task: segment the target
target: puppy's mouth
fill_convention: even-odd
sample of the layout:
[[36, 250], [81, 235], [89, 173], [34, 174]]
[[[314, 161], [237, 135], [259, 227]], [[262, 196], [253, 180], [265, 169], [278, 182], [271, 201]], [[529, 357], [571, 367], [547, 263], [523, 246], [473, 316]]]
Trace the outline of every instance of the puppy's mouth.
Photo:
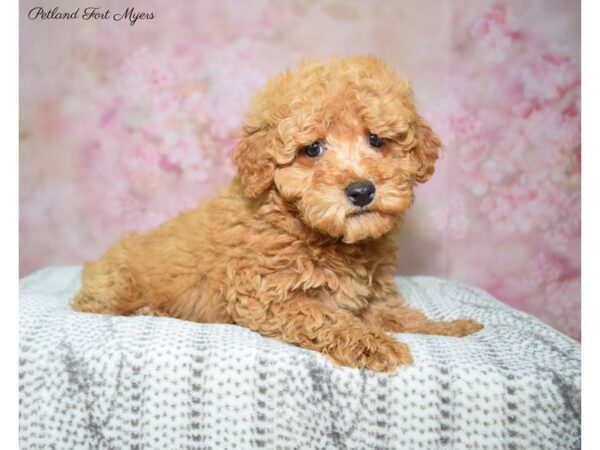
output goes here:
[[360, 209], [351, 211], [348, 215], [349, 218], [363, 216], [376, 213], [374, 210], [366, 208], [362, 208]]

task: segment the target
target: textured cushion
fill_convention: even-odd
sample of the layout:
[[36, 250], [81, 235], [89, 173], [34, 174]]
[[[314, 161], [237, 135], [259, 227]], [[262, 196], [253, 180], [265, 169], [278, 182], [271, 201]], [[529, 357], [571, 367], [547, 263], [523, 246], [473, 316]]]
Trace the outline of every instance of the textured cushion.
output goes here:
[[254, 448], [399, 448], [403, 449], [524, 448], [570, 449], [580, 447], [580, 344], [530, 316], [507, 307], [480, 290], [450, 281], [428, 277], [398, 278], [398, 285], [408, 302], [437, 319], [472, 317], [484, 323], [484, 330], [465, 339], [406, 334], [396, 336], [411, 345], [415, 363], [390, 375], [334, 366], [321, 354], [277, 341], [238, 326], [195, 323], [160, 317], [116, 317], [73, 312], [67, 304], [80, 285], [80, 267], [44, 269], [21, 280], [20, 317], [20, 448], [145, 448], [168, 449], [191, 448], [237, 449]]

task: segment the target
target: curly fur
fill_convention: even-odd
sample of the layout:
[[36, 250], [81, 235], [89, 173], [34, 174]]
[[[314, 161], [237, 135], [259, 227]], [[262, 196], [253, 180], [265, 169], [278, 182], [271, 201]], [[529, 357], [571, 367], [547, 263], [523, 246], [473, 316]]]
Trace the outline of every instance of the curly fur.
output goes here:
[[[481, 325], [469, 318], [447, 322], [433, 321], [405, 304], [396, 289], [393, 278], [397, 250], [391, 237], [402, 215], [412, 203], [414, 184], [428, 181], [442, 144], [426, 122], [417, 114], [409, 82], [397, 76], [388, 66], [373, 57], [335, 57], [325, 62], [307, 61], [271, 80], [254, 99], [233, 157], [238, 173], [229, 186], [197, 208], [182, 213], [145, 235], [131, 233], [114, 244], [98, 262], [85, 264], [82, 288], [71, 304], [76, 310], [120, 315], [139, 314], [161, 315], [201, 322], [236, 323], [266, 335], [321, 352], [340, 365], [386, 371], [413, 361], [408, 347], [385, 332], [402, 332], [464, 336], [480, 329]], [[365, 207], [354, 207], [343, 192], [347, 185], [355, 180], [370, 180], [376, 187], [374, 202]], [[326, 150], [318, 159], [305, 156], [301, 149], [317, 140], [323, 141]], [[378, 149], [369, 147], [368, 132], [385, 138], [385, 145]]]

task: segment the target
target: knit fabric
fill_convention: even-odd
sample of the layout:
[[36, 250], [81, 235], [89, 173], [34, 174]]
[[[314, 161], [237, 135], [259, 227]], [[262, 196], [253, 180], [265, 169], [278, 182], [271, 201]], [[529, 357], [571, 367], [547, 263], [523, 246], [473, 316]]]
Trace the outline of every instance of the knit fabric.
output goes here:
[[407, 301], [434, 319], [474, 318], [484, 324], [484, 330], [464, 338], [402, 334], [395, 336], [410, 345], [415, 363], [390, 374], [334, 366], [322, 354], [270, 339], [237, 325], [196, 323], [161, 317], [118, 317], [74, 312], [67, 304], [79, 289], [81, 267], [51, 267], [21, 279], [20, 308], [20, 437], [21, 449], [51, 448], [130, 449], [453, 449], [481, 448], [516, 449], [574, 449], [580, 447], [580, 344], [526, 314], [506, 306], [479, 289], [443, 279], [428, 277], [398, 277], [398, 286]]

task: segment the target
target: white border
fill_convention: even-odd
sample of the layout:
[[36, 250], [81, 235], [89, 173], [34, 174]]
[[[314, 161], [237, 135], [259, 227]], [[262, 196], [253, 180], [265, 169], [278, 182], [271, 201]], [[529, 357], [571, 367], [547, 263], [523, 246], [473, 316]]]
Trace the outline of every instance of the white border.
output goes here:
[[0, 134], [2, 141], [0, 149], [0, 165], [2, 172], [0, 178], [1, 211], [0, 228], [1, 246], [0, 267], [2, 294], [2, 309], [0, 329], [2, 345], [0, 379], [0, 394], [1, 402], [0, 411], [2, 427], [2, 448], [18, 448], [18, 290], [18, 114], [18, 2], [6, 2], [2, 7], [3, 23], [1, 28], [0, 53], [3, 63], [0, 72]]
[[600, 327], [596, 320], [600, 315], [598, 294], [599, 290], [598, 255], [599, 248], [600, 218], [598, 195], [600, 191], [599, 174], [600, 167], [599, 146], [600, 145], [598, 119], [600, 112], [598, 106], [600, 73], [597, 55], [600, 38], [598, 20], [600, 9], [598, 2], [594, 0], [583, 0], [582, 5], [582, 170], [583, 187], [582, 192], [582, 355], [583, 359], [582, 368], [582, 449], [595, 449], [600, 448], [599, 428], [597, 422], [599, 391], [598, 385], [599, 365], [597, 344], [600, 336]]

